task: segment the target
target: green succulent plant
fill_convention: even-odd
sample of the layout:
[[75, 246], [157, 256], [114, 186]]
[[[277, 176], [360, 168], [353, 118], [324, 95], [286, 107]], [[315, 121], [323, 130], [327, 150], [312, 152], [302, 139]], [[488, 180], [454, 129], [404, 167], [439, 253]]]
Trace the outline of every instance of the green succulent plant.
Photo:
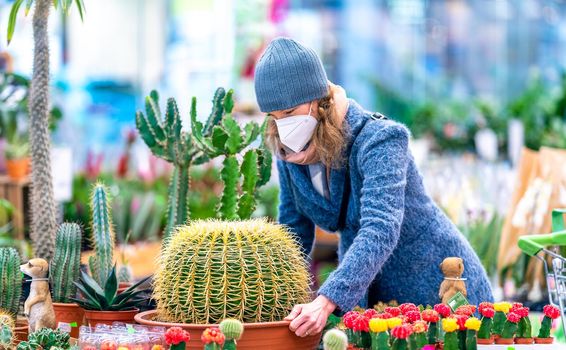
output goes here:
[[5, 155], [7, 159], [13, 160], [22, 159], [28, 157], [30, 150], [30, 146], [28, 142], [24, 140], [18, 139], [19, 140], [14, 140], [6, 145], [5, 151]]
[[70, 336], [69, 334], [58, 329], [54, 330], [47, 328], [43, 328], [31, 334], [30, 334], [27, 341], [19, 343], [16, 350], [36, 350], [40, 349], [44, 350], [67, 349], [71, 349], [70, 340]]
[[111, 270], [105, 282], [102, 286], [85, 272], [81, 270], [81, 275], [78, 282], [74, 282], [83, 298], [72, 298], [78, 305], [87, 310], [104, 311], [124, 311], [133, 309], [141, 305], [148, 300], [144, 294], [146, 290], [140, 288], [150, 277], [141, 280], [130, 287], [126, 290], [118, 294], [118, 279], [115, 265]]

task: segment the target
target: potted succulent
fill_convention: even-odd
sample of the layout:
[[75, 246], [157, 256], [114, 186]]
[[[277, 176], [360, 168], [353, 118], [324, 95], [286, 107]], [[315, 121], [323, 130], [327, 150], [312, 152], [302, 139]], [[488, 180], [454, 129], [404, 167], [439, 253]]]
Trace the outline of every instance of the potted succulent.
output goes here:
[[346, 329], [346, 333], [349, 339], [349, 343], [356, 349], [363, 349], [369, 347], [371, 344], [371, 338], [369, 334], [369, 322], [370, 320], [365, 313], [363, 313], [356, 311], [350, 311], [345, 314], [343, 318], [343, 322]]
[[386, 319], [378, 318], [372, 318], [369, 322], [370, 333], [371, 339], [371, 350], [390, 350], [389, 343], [390, 340], [388, 332], [388, 324]]
[[225, 337], [223, 333], [217, 327], [211, 327], [213, 328], [208, 328], [204, 330], [201, 336], [201, 340], [204, 345], [204, 350], [222, 350], [225, 341]]
[[30, 150], [28, 142], [20, 138], [16, 138], [7, 143], [5, 150], [6, 164], [7, 175], [14, 180], [19, 181], [24, 179], [28, 176], [30, 169], [30, 158], [29, 154]]
[[533, 344], [532, 331], [532, 327], [531, 322], [529, 316], [529, 307], [518, 307], [513, 311], [518, 314], [521, 318], [518, 325], [518, 329], [516, 334], [515, 343], [518, 344]]
[[410, 324], [400, 325], [395, 327], [391, 332], [392, 339], [392, 343], [391, 350], [408, 350], [409, 348], [408, 340], [412, 333], [412, 328]]
[[4, 311], [0, 310], [0, 349], [9, 349], [13, 347], [14, 341], [14, 333], [15, 323], [12, 315]]
[[150, 278], [148, 277], [133, 285], [118, 295], [118, 279], [116, 273], [115, 265], [102, 286], [85, 272], [81, 271], [79, 281], [75, 283], [83, 298], [72, 298], [78, 305], [84, 309], [86, 324], [93, 327], [99, 324], [111, 324], [116, 321], [127, 323], [134, 323], [134, 317], [139, 311], [138, 307], [147, 301], [147, 297], [144, 296], [145, 290], [139, 288]]
[[442, 326], [444, 333], [444, 345], [443, 350], [458, 350], [459, 346], [458, 334], [456, 332], [459, 328], [456, 318], [449, 317], [442, 319]]
[[[323, 350], [347, 350], [348, 344], [348, 339], [346, 334], [342, 331], [338, 329], [331, 329], [324, 334], [323, 341]], [[388, 347], [383, 349], [390, 349]]]
[[47, 328], [43, 328], [29, 335], [29, 341], [24, 341], [18, 344], [17, 350], [33, 350], [42, 349], [46, 350], [53, 349], [71, 349], [70, 340], [70, 336], [69, 334], [58, 329], [54, 330]]
[[22, 275], [19, 269], [21, 262], [20, 256], [15, 248], [0, 248], [0, 309], [6, 314], [10, 315], [15, 324], [14, 331], [14, 335], [17, 341], [22, 341], [27, 339], [28, 333], [28, 324], [26, 319], [17, 319], [16, 316], [19, 310], [20, 300], [22, 288]]
[[439, 341], [438, 337], [439, 333], [438, 327], [438, 323], [440, 319], [438, 312], [432, 309], [427, 309], [422, 312], [422, 319], [426, 322], [428, 322], [428, 339], [427, 343], [431, 345], [435, 345]]
[[477, 333], [479, 330], [481, 326], [481, 321], [475, 317], [471, 317], [466, 320], [465, 324], [466, 330], [467, 328], [466, 340], [466, 344], [465, 349], [468, 350], [477, 350]]
[[510, 310], [511, 304], [507, 302], [500, 302], [492, 304], [495, 310], [495, 314], [493, 318], [492, 333], [495, 339], [501, 336], [503, 329], [507, 319], [506, 315]]
[[458, 326], [458, 348], [461, 350], [465, 350], [466, 348], [466, 328], [465, 324], [469, 317], [465, 315], [460, 314], [456, 314], [452, 316], [456, 319]]
[[78, 280], [79, 276], [82, 237], [80, 225], [73, 223], [63, 223], [59, 228], [57, 233], [55, 250], [53, 259], [50, 263], [50, 278], [54, 311], [58, 327], [68, 331], [73, 338], [78, 338], [80, 326], [83, 324], [84, 312], [82, 308], [71, 300], [77, 296], [77, 288], [74, 282]]
[[541, 328], [540, 328], [538, 336], [534, 339], [536, 344], [553, 344], [553, 337], [550, 336], [550, 331], [552, 327], [552, 321], [560, 316], [560, 311], [557, 307], [550, 305], [546, 305], [543, 309], [544, 317], [541, 323]]
[[506, 316], [506, 321], [504, 324], [500, 337], [495, 339], [496, 344], [501, 344], [506, 345], [513, 344], [514, 340], [515, 332], [516, 334], [518, 328], [518, 324], [521, 318], [517, 313], [513, 312], [509, 312]]
[[419, 350], [423, 348], [427, 343], [427, 337], [428, 325], [425, 321], [421, 320], [416, 320], [412, 325], [412, 333], [410, 337], [410, 346], [412, 350]]
[[239, 341], [243, 334], [244, 330], [244, 326], [240, 321], [233, 319], [225, 319], [220, 323], [219, 328], [221, 332], [225, 335], [225, 340], [223, 350], [237, 350], [237, 341]]
[[186, 331], [178, 327], [172, 327], [166, 330], [165, 339], [166, 343], [169, 347], [170, 350], [186, 350], [186, 345], [190, 339], [190, 334]]
[[482, 316], [480, 329], [478, 330], [477, 337], [477, 343], [482, 345], [486, 345], [493, 344], [494, 340], [491, 330], [492, 330], [493, 318], [495, 314], [495, 310], [492, 308], [493, 304], [485, 304], [481, 303], [479, 309], [479, 311]]

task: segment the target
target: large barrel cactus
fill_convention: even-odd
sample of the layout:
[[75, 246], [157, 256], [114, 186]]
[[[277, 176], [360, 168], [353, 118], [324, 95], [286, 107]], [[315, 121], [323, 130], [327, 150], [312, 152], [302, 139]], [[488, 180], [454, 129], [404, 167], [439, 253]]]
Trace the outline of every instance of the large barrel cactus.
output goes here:
[[190, 225], [177, 227], [168, 245], [162, 253], [154, 280], [154, 297], [157, 301], [157, 309], [160, 320], [167, 322], [204, 324], [211, 323], [218, 323], [227, 318], [232, 318], [247, 322], [280, 321], [289, 313], [294, 305], [308, 302], [309, 277], [306, 262], [297, 242], [284, 227], [271, 223], [264, 219], [242, 221], [193, 221]]
[[72, 303], [71, 298], [76, 297], [77, 287], [72, 283], [79, 279], [81, 248], [82, 237], [81, 233], [81, 229], [79, 225], [75, 223], [63, 223], [58, 230], [56, 238], [56, 244], [54, 257], [50, 264], [50, 273], [53, 301], [61, 303]]
[[19, 269], [21, 262], [18, 252], [13, 248], [0, 248], [0, 308], [15, 316], [18, 312], [22, 287], [22, 274]]

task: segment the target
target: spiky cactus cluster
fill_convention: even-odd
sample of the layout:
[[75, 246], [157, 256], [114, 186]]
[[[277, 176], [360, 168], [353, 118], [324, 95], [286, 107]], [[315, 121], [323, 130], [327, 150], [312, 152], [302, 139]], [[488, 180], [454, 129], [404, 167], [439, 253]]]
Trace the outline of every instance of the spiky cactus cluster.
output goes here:
[[5, 311], [0, 310], [0, 349], [11, 349], [13, 345], [14, 335], [14, 331], [15, 323], [12, 315]]
[[61, 303], [72, 303], [71, 298], [75, 298], [77, 289], [73, 282], [77, 281], [79, 277], [81, 248], [82, 238], [81, 229], [79, 225], [75, 223], [63, 223], [58, 230], [56, 238], [56, 245], [54, 257], [51, 262], [50, 271], [50, 275], [53, 301]]
[[[219, 123], [210, 127], [210, 123], [204, 125], [197, 120], [196, 111], [196, 99], [192, 99], [191, 114], [192, 133], [195, 143], [207, 157], [212, 158], [222, 155], [224, 156], [223, 167], [221, 171], [221, 178], [225, 185], [218, 210], [221, 219], [249, 219], [256, 207], [256, 189], [266, 184], [269, 180], [271, 174], [272, 158], [263, 141], [260, 148], [246, 150], [241, 164], [235, 156], [248, 147], [265, 130], [266, 122], [261, 128], [254, 122], [249, 123], [242, 129], [231, 115], [234, 104], [232, 97], [233, 92], [231, 89], [224, 98], [222, 106], [225, 114], [221, 119], [215, 120]], [[215, 107], [220, 110], [220, 105]]]
[[89, 259], [89, 266], [93, 277], [100, 285], [104, 285], [114, 265], [114, 257], [115, 237], [110, 210], [110, 203], [105, 185], [98, 183], [94, 186], [91, 197], [92, 225], [92, 235], [95, 255]]
[[323, 346], [324, 350], [346, 350], [348, 346], [348, 338], [346, 334], [342, 331], [338, 329], [333, 329], [326, 332], [323, 338]]
[[297, 243], [284, 227], [268, 222], [264, 218], [244, 221], [222, 221], [216, 220], [194, 221], [188, 226], [181, 226], [177, 228], [168, 245], [162, 253], [154, 279], [154, 295], [160, 320], [169, 322], [206, 324], [219, 322], [226, 318], [232, 318], [248, 322], [280, 321], [288, 314], [294, 305], [308, 301], [309, 275], [305, 260]]
[[21, 262], [18, 252], [13, 248], [0, 248], [0, 309], [2, 309], [13, 315], [17, 315], [19, 308], [22, 286], [22, 274], [19, 269]]

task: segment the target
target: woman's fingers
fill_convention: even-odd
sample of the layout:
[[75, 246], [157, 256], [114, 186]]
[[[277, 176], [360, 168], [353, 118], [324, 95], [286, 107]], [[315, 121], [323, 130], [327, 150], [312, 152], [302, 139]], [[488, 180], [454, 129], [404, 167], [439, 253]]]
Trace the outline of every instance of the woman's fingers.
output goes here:
[[304, 306], [299, 304], [294, 306], [291, 312], [284, 320], [289, 321], [290, 321], [294, 320], [297, 316], [301, 314], [302, 308]]

